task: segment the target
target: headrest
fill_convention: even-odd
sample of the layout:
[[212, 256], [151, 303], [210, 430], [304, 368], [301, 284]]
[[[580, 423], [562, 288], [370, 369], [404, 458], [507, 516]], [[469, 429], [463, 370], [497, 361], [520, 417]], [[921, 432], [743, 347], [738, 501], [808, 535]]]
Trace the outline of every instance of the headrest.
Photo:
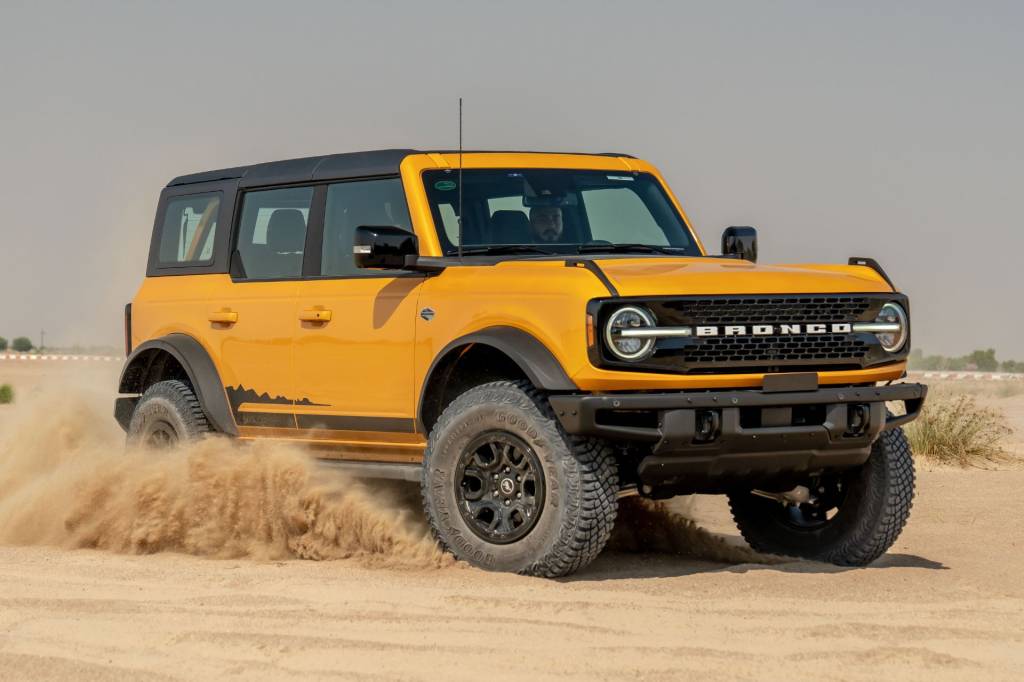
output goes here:
[[295, 253], [304, 251], [306, 226], [305, 218], [299, 209], [276, 209], [272, 213], [267, 226], [267, 245], [270, 250], [279, 253]]
[[530, 237], [530, 223], [526, 214], [518, 210], [496, 210], [491, 217], [491, 234], [490, 243], [497, 244], [527, 244], [536, 241]]

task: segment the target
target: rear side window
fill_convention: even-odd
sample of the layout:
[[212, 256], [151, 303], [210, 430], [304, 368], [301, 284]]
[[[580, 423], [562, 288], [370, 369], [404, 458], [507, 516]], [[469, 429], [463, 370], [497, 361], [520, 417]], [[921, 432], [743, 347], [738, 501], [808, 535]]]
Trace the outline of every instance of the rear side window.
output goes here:
[[381, 270], [373, 271], [361, 270], [354, 265], [353, 250], [355, 229], [360, 226], [395, 226], [411, 231], [411, 223], [404, 191], [399, 178], [384, 179], [348, 182], [330, 185], [327, 192], [321, 274], [325, 276], [351, 277], [381, 275]]
[[236, 247], [247, 279], [279, 279], [296, 278], [301, 276], [308, 220], [314, 191], [312, 187], [300, 187], [246, 193], [244, 197]]
[[210, 193], [173, 198], [167, 202], [161, 233], [159, 255], [159, 264], [165, 266], [192, 266], [212, 263], [220, 202], [220, 193]]

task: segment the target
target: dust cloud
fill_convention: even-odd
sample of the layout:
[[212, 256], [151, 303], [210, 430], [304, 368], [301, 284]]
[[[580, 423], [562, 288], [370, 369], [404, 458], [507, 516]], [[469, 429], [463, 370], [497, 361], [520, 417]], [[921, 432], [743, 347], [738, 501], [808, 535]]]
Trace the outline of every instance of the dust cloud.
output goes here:
[[105, 428], [112, 418], [80, 395], [60, 396], [47, 392], [5, 416], [0, 440], [0, 544], [51, 545], [138, 554], [168, 551], [222, 558], [286, 559], [359, 559], [368, 564], [419, 568], [444, 566], [454, 562], [429, 537], [425, 524], [386, 487], [377, 488], [334, 472], [319, 472], [306, 454], [297, 448], [268, 443], [238, 444], [222, 438], [210, 438], [175, 451], [159, 452], [125, 449], [123, 435], [115, 428]]
[[[400, 486], [364, 481], [318, 467], [299, 447], [266, 442], [246, 444], [215, 437], [162, 453], [125, 447], [124, 436], [109, 416], [110, 399], [75, 387], [57, 391], [51, 386], [0, 414], [0, 544], [91, 548], [133, 554], [176, 552], [216, 558], [291, 559], [354, 559], [368, 565], [401, 568], [439, 568], [457, 563], [432, 541], [416, 497]], [[619, 517], [609, 548], [612, 552], [655, 553], [726, 563], [764, 563], [772, 560], [701, 529], [685, 510], [629, 497], [621, 501]]]

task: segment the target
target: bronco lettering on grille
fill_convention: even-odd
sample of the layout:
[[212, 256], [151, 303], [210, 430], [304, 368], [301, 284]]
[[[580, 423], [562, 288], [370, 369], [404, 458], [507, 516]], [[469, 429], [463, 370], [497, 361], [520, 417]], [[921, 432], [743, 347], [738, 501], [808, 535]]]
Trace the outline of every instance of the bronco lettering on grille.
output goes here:
[[777, 325], [767, 324], [745, 325], [707, 326], [696, 326], [696, 336], [700, 337], [721, 336], [767, 336], [776, 334], [783, 335], [816, 334], [846, 334], [852, 331], [852, 323], [834, 323], [830, 324], [811, 323], [807, 324], [785, 324]]

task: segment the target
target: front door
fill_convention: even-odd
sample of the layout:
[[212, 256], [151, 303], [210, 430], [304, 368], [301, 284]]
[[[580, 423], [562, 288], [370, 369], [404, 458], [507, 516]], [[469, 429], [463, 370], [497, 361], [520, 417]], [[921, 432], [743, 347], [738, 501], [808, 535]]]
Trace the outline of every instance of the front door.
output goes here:
[[327, 187], [322, 239], [320, 276], [300, 282], [297, 297], [298, 328], [294, 344], [295, 391], [308, 402], [294, 404], [297, 425], [305, 437], [331, 445], [325, 456], [383, 461], [418, 461], [422, 456], [423, 438], [415, 432], [413, 370], [416, 305], [423, 276], [402, 272], [362, 270], [355, 268], [352, 253], [354, 229], [361, 225], [392, 225], [411, 229], [403, 187], [398, 177], [337, 183]]
[[305, 241], [314, 192], [312, 186], [247, 192], [243, 196], [241, 217], [238, 223], [235, 260], [240, 264], [231, 278], [225, 277], [211, 290], [209, 311], [211, 348], [216, 355], [230, 405], [242, 437], [294, 437], [296, 429], [294, 405], [304, 399], [294, 390], [293, 335], [296, 325], [296, 297], [302, 270]]

